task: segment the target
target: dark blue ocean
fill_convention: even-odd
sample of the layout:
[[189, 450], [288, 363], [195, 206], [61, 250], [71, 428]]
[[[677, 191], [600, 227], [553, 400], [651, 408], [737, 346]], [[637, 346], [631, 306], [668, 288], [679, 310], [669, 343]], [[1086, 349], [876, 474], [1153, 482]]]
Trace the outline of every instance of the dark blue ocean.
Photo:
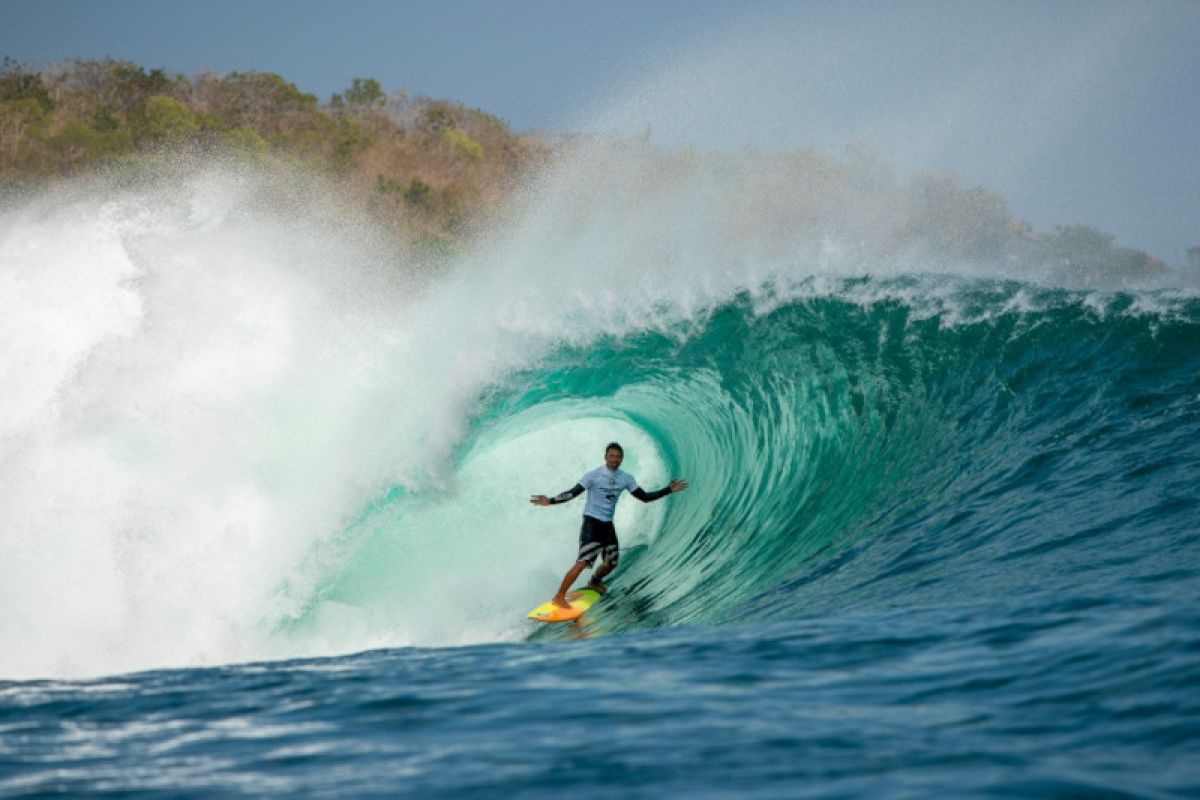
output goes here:
[[[156, 797], [1200, 797], [1200, 299], [1184, 289], [1059, 287], [1031, 280], [896, 267], [852, 274], [798, 264], [725, 273], [704, 260], [703, 292], [628, 282], [591, 297], [514, 283], [511, 249], [496, 274], [395, 282], [370, 248], [351, 253], [330, 231], [307, 232], [229, 200], [241, 184], [200, 176], [186, 204], [57, 198], [38, 211], [7, 211], [2, 238], [22, 337], [7, 339], [5, 358], [24, 379], [4, 400], [0, 501], [0, 796]], [[649, 489], [685, 477], [692, 488], [649, 506], [624, 498], [616, 520], [624, 549], [608, 595], [575, 626], [544, 626], [525, 619], [572, 563], [582, 502], [536, 509], [528, 496], [563, 491], [600, 462], [609, 439], [624, 443], [627, 468]]]

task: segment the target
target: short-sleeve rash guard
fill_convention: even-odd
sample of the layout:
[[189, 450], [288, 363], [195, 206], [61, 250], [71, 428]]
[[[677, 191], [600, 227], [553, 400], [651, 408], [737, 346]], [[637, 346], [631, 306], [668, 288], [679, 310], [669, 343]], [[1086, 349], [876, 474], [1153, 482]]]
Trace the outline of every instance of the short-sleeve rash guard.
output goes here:
[[617, 501], [622, 491], [632, 491], [638, 488], [638, 483], [631, 475], [621, 470], [610, 471], [604, 465], [588, 472], [578, 482], [587, 492], [586, 502], [583, 514], [599, 520], [611, 522]]

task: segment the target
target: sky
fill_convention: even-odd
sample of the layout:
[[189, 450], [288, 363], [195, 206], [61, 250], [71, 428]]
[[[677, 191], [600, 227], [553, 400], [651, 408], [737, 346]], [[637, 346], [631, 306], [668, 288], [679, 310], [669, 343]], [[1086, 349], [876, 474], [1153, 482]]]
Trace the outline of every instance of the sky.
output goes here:
[[184, 74], [257, 70], [277, 73], [324, 101], [359, 77], [374, 77], [387, 89], [461, 102], [497, 115], [517, 131], [648, 133], [658, 145], [771, 151], [816, 148], [837, 156], [848, 146], [870, 146], [902, 172], [947, 171], [1004, 195], [1013, 214], [1040, 229], [1069, 224], [1090, 224], [1115, 236], [1118, 242], [1182, 266], [1187, 246], [1200, 245], [1200, 3], [1195, 0], [895, 0], [717, 2], [713, 0], [536, 0], [415, 2], [224, 0], [188, 3], [157, 0], [0, 0], [0, 53], [34, 67], [70, 58], [116, 58]]

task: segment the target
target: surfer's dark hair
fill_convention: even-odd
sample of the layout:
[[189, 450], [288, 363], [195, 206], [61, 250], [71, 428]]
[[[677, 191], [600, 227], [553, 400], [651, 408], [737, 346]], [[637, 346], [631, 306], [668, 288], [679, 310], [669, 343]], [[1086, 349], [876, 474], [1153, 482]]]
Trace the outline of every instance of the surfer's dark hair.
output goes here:
[[608, 444], [605, 449], [605, 453], [611, 450], [617, 450], [623, 457], [624, 453], [623, 448], [620, 444], [614, 441]]

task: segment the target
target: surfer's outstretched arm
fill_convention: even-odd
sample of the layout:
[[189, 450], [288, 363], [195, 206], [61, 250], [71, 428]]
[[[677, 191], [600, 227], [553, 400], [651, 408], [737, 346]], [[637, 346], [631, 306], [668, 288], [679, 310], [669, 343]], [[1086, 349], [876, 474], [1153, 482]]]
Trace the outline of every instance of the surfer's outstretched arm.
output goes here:
[[688, 486], [687, 480], [672, 480], [668, 486], [653, 492], [647, 492], [639, 487], [631, 491], [631, 495], [643, 502], [652, 502], [668, 495], [672, 493], [685, 490]]
[[584, 492], [584, 487], [577, 483], [574, 487], [551, 498], [544, 495], [535, 495], [531, 497], [530, 502], [536, 505], [545, 506], [568, 502]]

